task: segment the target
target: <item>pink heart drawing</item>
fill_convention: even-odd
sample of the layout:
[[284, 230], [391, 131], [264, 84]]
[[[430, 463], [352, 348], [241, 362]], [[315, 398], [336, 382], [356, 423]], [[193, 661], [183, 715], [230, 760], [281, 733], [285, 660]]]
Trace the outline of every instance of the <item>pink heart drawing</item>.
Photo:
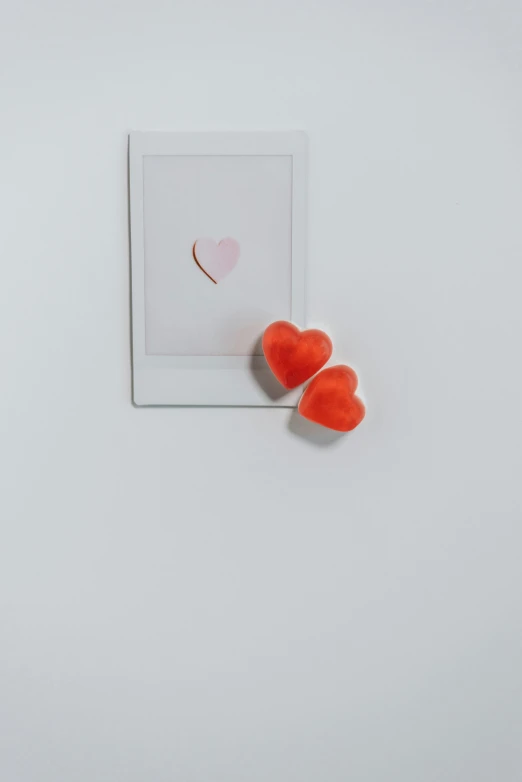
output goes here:
[[238, 242], [230, 236], [221, 240], [218, 245], [212, 238], [202, 238], [197, 240], [193, 247], [193, 256], [195, 261], [205, 274], [216, 284], [223, 279], [233, 270], [237, 263], [240, 253], [240, 247]]

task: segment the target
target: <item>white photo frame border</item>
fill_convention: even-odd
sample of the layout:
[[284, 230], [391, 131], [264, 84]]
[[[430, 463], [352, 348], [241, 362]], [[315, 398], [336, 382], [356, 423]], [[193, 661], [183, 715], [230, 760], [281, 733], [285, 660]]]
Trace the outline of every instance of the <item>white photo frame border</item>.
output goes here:
[[143, 160], [145, 156], [204, 155], [292, 156], [291, 253], [291, 320], [304, 327], [305, 319], [306, 214], [307, 210], [307, 139], [303, 132], [136, 132], [129, 133], [129, 165], [132, 313], [133, 402], [138, 406], [240, 406], [295, 407], [301, 393], [299, 389], [287, 393], [274, 379], [263, 356], [181, 356], [147, 355], [145, 337], [145, 262]]

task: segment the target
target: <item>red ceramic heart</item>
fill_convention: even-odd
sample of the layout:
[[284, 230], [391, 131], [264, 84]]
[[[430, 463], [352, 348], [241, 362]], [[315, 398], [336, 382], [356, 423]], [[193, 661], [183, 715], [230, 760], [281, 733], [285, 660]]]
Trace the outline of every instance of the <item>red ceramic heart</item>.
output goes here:
[[308, 380], [323, 367], [330, 357], [332, 352], [332, 344], [330, 338], [322, 331], [315, 329], [301, 331], [292, 323], [285, 321], [278, 321], [273, 323], [265, 330], [263, 338], [263, 349], [265, 357], [270, 368], [278, 380], [285, 388], [290, 389], [294, 388]]
[[362, 421], [365, 415], [365, 408], [363, 403], [355, 394], [358, 383], [357, 375], [349, 366], [339, 365], [325, 369], [314, 378], [304, 392], [298, 406], [298, 412], [307, 419], [328, 428], [343, 432], [351, 431]]

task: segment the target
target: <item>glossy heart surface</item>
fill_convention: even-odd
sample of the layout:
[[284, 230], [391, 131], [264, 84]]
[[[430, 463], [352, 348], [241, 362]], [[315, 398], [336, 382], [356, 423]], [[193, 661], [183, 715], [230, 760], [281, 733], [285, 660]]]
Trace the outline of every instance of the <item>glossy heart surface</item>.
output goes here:
[[357, 375], [350, 367], [343, 365], [338, 365], [323, 370], [311, 382], [304, 392], [298, 406], [298, 412], [307, 419], [330, 429], [342, 432], [351, 431], [360, 424], [365, 415], [365, 408], [363, 403], [355, 394], [358, 383]]
[[330, 338], [322, 331], [315, 329], [306, 330], [302, 331], [292, 323], [285, 321], [277, 321], [268, 326], [264, 333], [263, 340], [263, 352], [270, 368], [280, 383], [287, 389], [292, 389], [305, 382], [323, 367], [329, 359], [332, 353], [332, 344]]

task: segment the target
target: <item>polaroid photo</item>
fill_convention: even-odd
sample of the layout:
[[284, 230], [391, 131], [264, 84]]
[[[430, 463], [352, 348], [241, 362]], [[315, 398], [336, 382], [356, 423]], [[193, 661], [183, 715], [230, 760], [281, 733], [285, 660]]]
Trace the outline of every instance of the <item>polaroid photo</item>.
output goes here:
[[181, 133], [137, 132], [130, 133], [129, 155], [132, 293], [133, 373], [133, 398], [135, 405], [209, 405], [294, 407], [300, 391], [286, 392], [272, 376], [262, 353], [261, 340], [264, 329], [274, 320], [290, 320], [305, 327], [306, 185], [306, 136], [299, 132], [219, 133]]

